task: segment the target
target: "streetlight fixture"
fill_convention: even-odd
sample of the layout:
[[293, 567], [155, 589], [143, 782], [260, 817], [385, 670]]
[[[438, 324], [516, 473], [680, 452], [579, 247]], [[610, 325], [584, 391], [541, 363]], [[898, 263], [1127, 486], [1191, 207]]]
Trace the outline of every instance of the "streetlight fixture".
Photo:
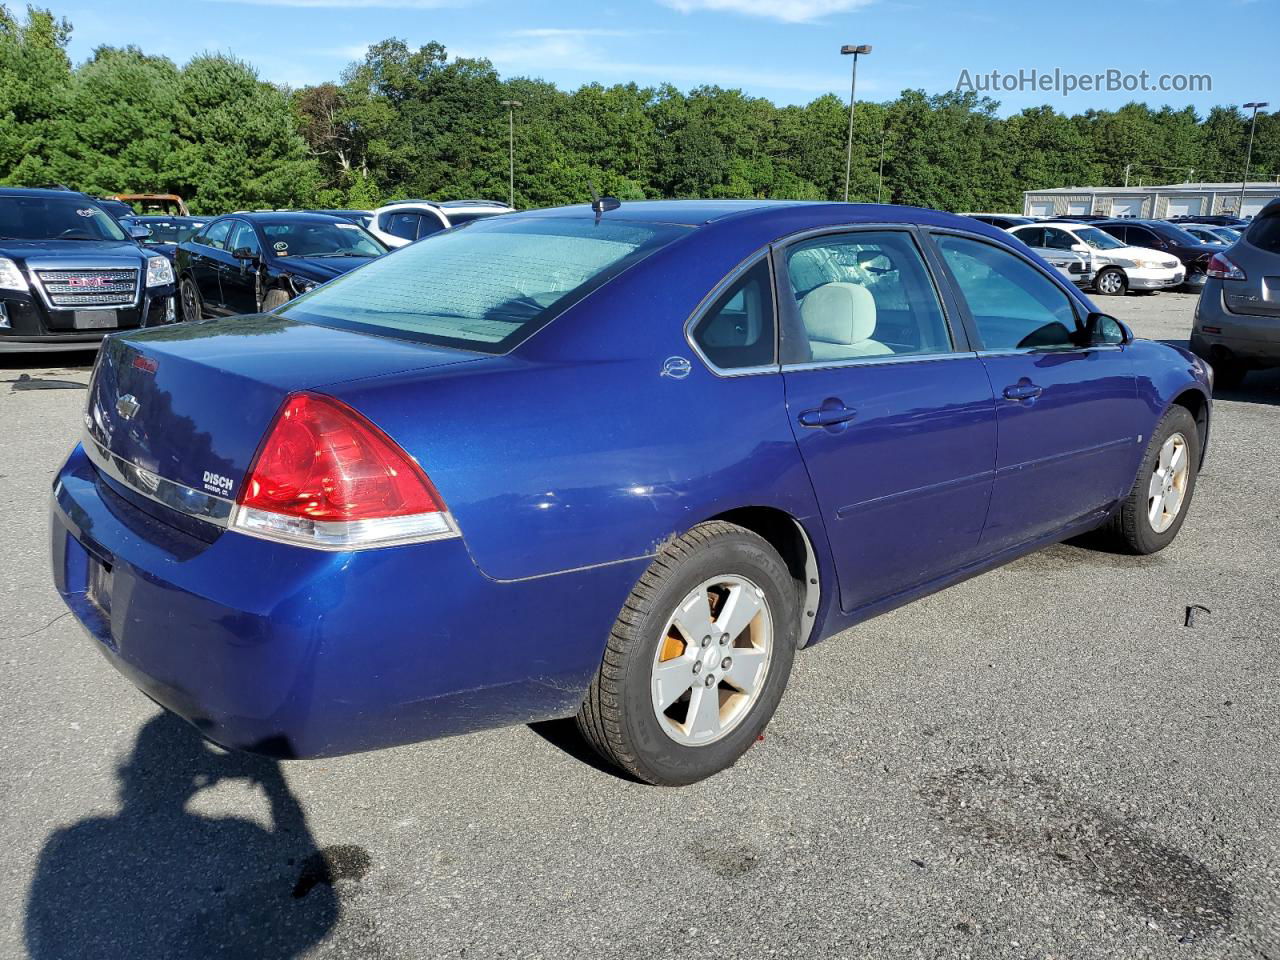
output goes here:
[[1243, 109], [1252, 109], [1252, 116], [1245, 162], [1236, 216], [1243, 217], [1243, 206], [1249, 167], [1251, 160], [1251, 153], [1257, 114], [1258, 109], [1267, 107], [1269, 102], [1250, 102], [1243, 104]]
[[846, 171], [844, 193], [844, 201], [848, 203], [850, 181], [854, 108], [856, 93], [856, 71], [858, 56], [871, 53], [872, 46], [868, 44], [857, 45], [847, 44], [841, 47], [840, 51], [842, 55], [853, 55], [852, 68], [850, 106], [846, 163]]
[[509, 116], [509, 206], [514, 207], [514, 109], [524, 106], [521, 101], [511, 100], [502, 100], [499, 104], [508, 108]]

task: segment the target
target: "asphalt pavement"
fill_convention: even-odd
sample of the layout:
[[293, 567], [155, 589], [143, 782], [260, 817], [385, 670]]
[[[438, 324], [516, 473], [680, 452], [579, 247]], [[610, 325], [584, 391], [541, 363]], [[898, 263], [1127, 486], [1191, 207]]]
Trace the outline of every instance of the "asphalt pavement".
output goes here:
[[[1050, 548], [851, 630], [798, 656], [790, 687], [766, 736], [730, 771], [687, 789], [658, 789], [626, 781], [590, 761], [567, 723], [522, 726], [334, 760], [278, 763], [215, 751], [113, 672], [61, 605], [48, 576], [47, 504], [52, 476], [76, 437], [91, 357], [0, 359], [0, 957], [71, 958], [775, 957], [1280, 958], [1280, 370], [1218, 397], [1209, 457], [1181, 536], [1166, 552], [1139, 560], [1072, 544]], [[1098, 301], [1145, 336], [1185, 343], [1195, 297], [1167, 293]]]

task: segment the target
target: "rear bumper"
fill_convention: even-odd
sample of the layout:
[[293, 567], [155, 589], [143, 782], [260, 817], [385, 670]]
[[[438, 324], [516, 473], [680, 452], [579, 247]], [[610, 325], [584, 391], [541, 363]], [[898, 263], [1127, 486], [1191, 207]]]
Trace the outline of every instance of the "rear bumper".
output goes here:
[[[120, 497], [77, 446], [56, 481], [52, 511], [53, 578], [61, 595], [105, 657], [146, 694], [224, 746], [292, 757], [334, 755], [571, 714], [576, 710], [601, 657], [608, 631], [646, 561], [640, 560], [518, 582], [490, 581], [474, 566], [461, 539], [350, 553], [324, 553], [225, 532], [208, 542], [181, 532]], [[89, 576], [93, 564], [110, 570], [105, 602], [90, 599]]]
[[1190, 341], [1191, 349], [1198, 355], [1212, 361], [1214, 353], [1227, 352], [1233, 357], [1254, 366], [1267, 367], [1280, 365], [1280, 315], [1267, 316], [1232, 312], [1224, 305], [1222, 280], [1211, 279], [1202, 291], [1197, 307]]

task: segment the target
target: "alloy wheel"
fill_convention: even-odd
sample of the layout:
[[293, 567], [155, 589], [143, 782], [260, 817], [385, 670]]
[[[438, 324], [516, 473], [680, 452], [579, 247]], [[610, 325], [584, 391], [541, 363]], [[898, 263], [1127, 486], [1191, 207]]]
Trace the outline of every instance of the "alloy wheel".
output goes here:
[[1115, 295], [1121, 290], [1121, 280], [1119, 275], [1112, 271], [1105, 272], [1098, 281], [1101, 292], [1107, 295]]
[[654, 713], [662, 730], [672, 739], [685, 746], [699, 746], [715, 742], [731, 732], [747, 716], [763, 688], [772, 657], [774, 633], [772, 614], [763, 590], [744, 577], [723, 574], [704, 581], [687, 594], [668, 621], [654, 655], [652, 670], [651, 695]]
[[1148, 520], [1155, 533], [1164, 533], [1176, 520], [1185, 498], [1189, 476], [1189, 457], [1187, 441], [1183, 434], [1179, 432], [1171, 434], [1161, 447], [1149, 484], [1148, 493]]

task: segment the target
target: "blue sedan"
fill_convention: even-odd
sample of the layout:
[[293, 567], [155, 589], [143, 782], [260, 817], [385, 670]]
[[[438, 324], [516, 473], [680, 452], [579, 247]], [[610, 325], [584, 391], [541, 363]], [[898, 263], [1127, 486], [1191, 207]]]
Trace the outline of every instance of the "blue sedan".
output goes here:
[[608, 760], [652, 784], [688, 784], [731, 765], [757, 737], [780, 703], [796, 651], [871, 617], [1054, 542], [1101, 527], [1119, 549], [1144, 555], [1168, 546], [1187, 516], [1210, 427], [1212, 370], [1185, 349], [1135, 338], [1010, 235], [967, 218], [904, 207], [744, 201], [598, 204], [513, 214], [442, 233], [341, 276], [271, 312], [114, 335], [99, 354], [81, 439], [54, 484], [52, 552], [57, 589], [109, 661], [152, 698], [225, 746], [295, 758], [359, 751], [509, 724], [576, 715], [583, 736]]

